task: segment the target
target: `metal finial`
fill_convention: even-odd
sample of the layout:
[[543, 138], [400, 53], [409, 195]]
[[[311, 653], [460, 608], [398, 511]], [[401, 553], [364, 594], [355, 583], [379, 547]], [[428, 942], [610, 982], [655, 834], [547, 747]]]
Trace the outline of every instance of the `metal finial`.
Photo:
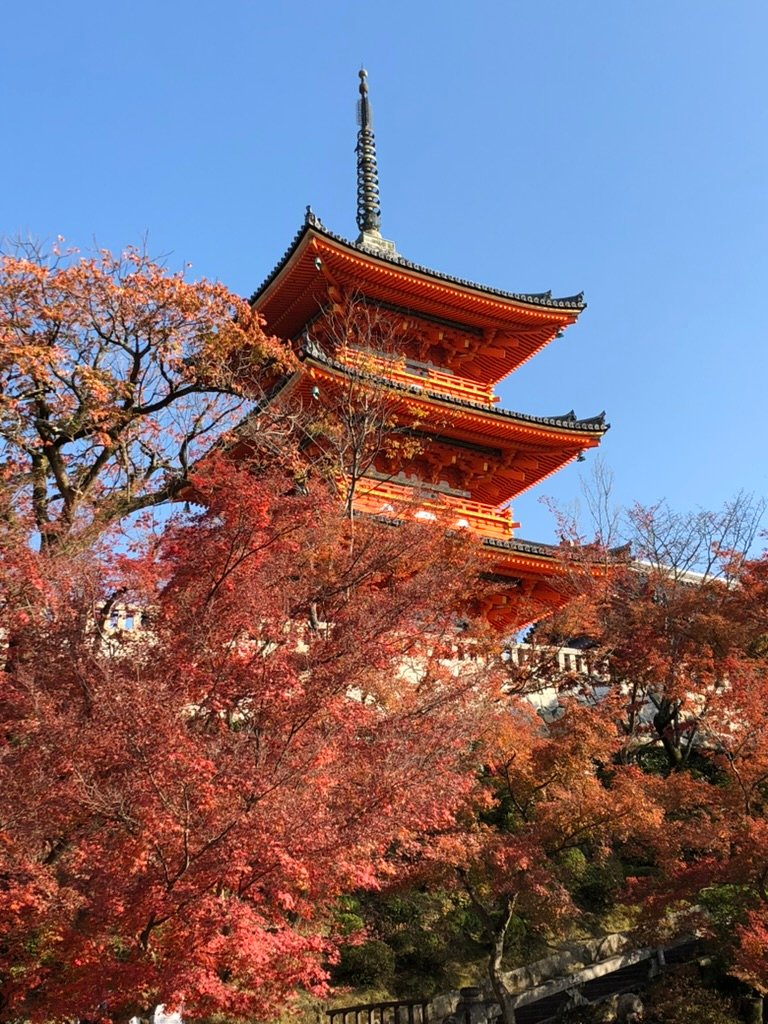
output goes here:
[[372, 112], [368, 95], [367, 71], [362, 67], [359, 73], [360, 83], [359, 87], [360, 97], [358, 104], [358, 122], [359, 128], [356, 147], [357, 161], [357, 225], [361, 232], [380, 232], [381, 214], [375, 142], [372, 126]]

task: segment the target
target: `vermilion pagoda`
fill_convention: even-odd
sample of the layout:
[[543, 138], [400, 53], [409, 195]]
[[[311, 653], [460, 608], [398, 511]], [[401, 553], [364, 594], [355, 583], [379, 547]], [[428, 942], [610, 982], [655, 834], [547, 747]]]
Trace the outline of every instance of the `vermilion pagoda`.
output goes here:
[[[252, 298], [271, 332], [294, 342], [303, 359], [303, 369], [286, 385], [305, 400], [332, 394], [354, 377], [382, 391], [396, 419], [418, 442], [405, 456], [382, 452], [354, 492], [354, 508], [377, 515], [415, 514], [430, 518], [438, 507], [482, 538], [490, 576], [500, 584], [485, 612], [493, 622], [510, 630], [560, 604], [560, 592], [553, 582], [563, 569], [556, 548], [515, 538], [510, 500], [578, 457], [585, 449], [596, 447], [607, 428], [603, 416], [578, 420], [573, 413], [547, 418], [499, 409], [493, 387], [575, 322], [585, 305], [581, 294], [562, 299], [543, 294], [508, 293], [444, 275], [405, 260], [380, 233], [379, 189], [366, 73], [361, 71], [357, 156], [359, 237], [352, 243], [328, 231], [309, 209], [303, 226], [286, 254]], [[352, 304], [374, 311], [378, 321], [389, 324], [388, 345], [378, 348], [371, 338], [340, 340], [327, 330], [328, 320]]]

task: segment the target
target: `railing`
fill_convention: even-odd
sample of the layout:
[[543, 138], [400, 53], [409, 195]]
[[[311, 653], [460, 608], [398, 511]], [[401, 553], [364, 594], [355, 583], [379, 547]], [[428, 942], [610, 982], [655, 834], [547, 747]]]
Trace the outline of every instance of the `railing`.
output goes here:
[[382, 481], [363, 478], [357, 482], [354, 499], [354, 510], [370, 514], [431, 520], [447, 517], [451, 526], [468, 529], [479, 536], [509, 541], [518, 523], [513, 522], [511, 509], [497, 510], [481, 503], [448, 495], [431, 496], [419, 493], [417, 488], [402, 485], [392, 481]]
[[338, 351], [338, 357], [341, 362], [360, 371], [374, 374], [409, 386], [442, 393], [448, 396], [488, 405], [492, 405], [496, 400], [491, 387], [476, 382], [464, 377], [447, 373], [431, 366], [414, 365], [403, 357], [390, 357], [348, 348], [343, 348]]
[[330, 1024], [427, 1024], [429, 1000], [404, 1000], [384, 1002], [337, 1008], [326, 1011]]
[[546, 647], [530, 645], [525, 643], [509, 644], [507, 651], [510, 662], [518, 667], [528, 664], [542, 664], [552, 668], [556, 668], [563, 672], [574, 672], [578, 674], [590, 674], [591, 668], [583, 649], [566, 647]]
[[[649, 981], [661, 974], [669, 967], [690, 962], [699, 954], [699, 941], [693, 937], [665, 947], [624, 950], [548, 980], [535, 982], [517, 992], [509, 991], [509, 1002], [521, 1024], [551, 1024], [562, 1019], [563, 1012], [575, 1005], [597, 1005], [612, 995], [642, 990]], [[430, 1001], [422, 999], [374, 1003], [326, 1010], [330, 1024], [429, 1024]], [[446, 1018], [456, 1024], [498, 1024], [498, 1010], [492, 998], [484, 998], [481, 988], [462, 988], [458, 1001], [451, 999], [453, 1013], [450, 1005], [445, 1006], [448, 996], [436, 996], [432, 1012], [437, 1022]], [[526, 972], [524, 967], [511, 974]]]

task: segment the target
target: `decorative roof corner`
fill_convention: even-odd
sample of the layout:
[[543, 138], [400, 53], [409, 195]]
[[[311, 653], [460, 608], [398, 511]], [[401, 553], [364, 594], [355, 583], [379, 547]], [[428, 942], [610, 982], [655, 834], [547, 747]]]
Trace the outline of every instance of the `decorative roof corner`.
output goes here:
[[312, 209], [310, 205], [306, 205], [304, 224], [307, 227], [314, 227], [324, 231], [326, 230], [322, 222]]
[[582, 426], [605, 428], [606, 431], [611, 425], [606, 423], [606, 412], [602, 410], [602, 412], [592, 417], [575, 421]]
[[595, 427], [603, 427], [607, 430], [610, 425], [605, 423], [606, 412], [604, 411], [594, 416], [580, 419], [576, 416], [575, 412], [572, 408], [567, 413], [550, 417], [548, 419], [571, 424], [578, 426], [590, 428]]

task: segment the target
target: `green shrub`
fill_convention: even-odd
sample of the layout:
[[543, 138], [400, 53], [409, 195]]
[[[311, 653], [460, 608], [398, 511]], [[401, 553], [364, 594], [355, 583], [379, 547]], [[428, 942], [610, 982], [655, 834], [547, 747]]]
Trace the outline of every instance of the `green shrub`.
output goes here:
[[580, 880], [584, 875], [589, 865], [589, 861], [583, 851], [578, 848], [570, 848], [561, 852], [558, 856], [557, 861], [558, 865], [567, 881], [572, 882], [576, 880]]
[[360, 988], [385, 987], [392, 981], [395, 971], [395, 954], [391, 947], [381, 940], [370, 940], [359, 945], [347, 946], [342, 949], [340, 961], [333, 971], [333, 979], [335, 983]]
[[354, 896], [346, 895], [339, 898], [335, 910], [334, 917], [337, 931], [346, 936], [351, 935], [362, 930], [365, 926], [365, 921], [361, 915], [360, 901]]
[[572, 888], [572, 895], [577, 905], [588, 912], [601, 913], [612, 907], [623, 884], [623, 872], [619, 861], [612, 858], [603, 862], [588, 862]]

